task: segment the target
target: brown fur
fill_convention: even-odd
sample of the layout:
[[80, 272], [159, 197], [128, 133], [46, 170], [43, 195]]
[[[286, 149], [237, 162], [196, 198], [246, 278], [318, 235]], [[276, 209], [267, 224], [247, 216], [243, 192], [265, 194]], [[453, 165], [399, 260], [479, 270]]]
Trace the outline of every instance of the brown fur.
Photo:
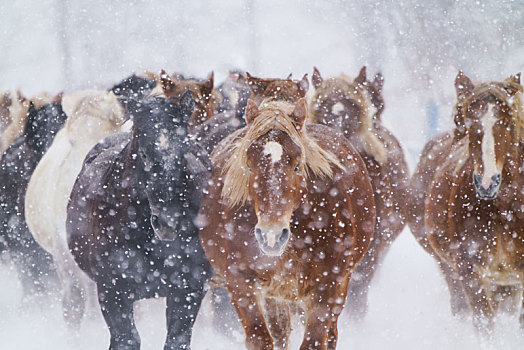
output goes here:
[[[260, 133], [257, 129], [265, 123], [256, 119], [274, 119], [268, 111], [251, 106], [248, 110], [248, 126], [232, 134], [218, 145], [213, 154], [213, 173], [201, 209], [201, 242], [214, 270], [225, 280], [233, 302], [246, 333], [247, 349], [258, 349], [288, 348], [290, 328], [290, 305], [298, 304], [305, 310], [306, 328], [301, 349], [335, 349], [337, 337], [337, 320], [343, 306], [351, 273], [368, 248], [373, 231], [375, 212], [371, 186], [364, 164], [352, 146], [340, 133], [321, 125], [305, 125], [305, 101], [299, 101], [296, 107], [279, 109], [279, 118], [289, 118], [288, 122], [274, 122], [275, 128], [262, 127]], [[268, 220], [282, 221], [288, 214], [291, 235], [283, 255], [275, 257], [262, 254], [253, 233], [255, 225]], [[231, 161], [238, 149], [234, 144], [240, 144], [249, 139], [246, 159], [238, 162], [249, 165], [248, 173], [249, 196], [237, 206], [231, 206], [228, 198], [223, 197], [224, 177], [237, 164], [236, 160]], [[337, 159], [328, 163], [333, 176], [320, 176], [313, 171], [306, 176], [307, 153], [301, 149], [313, 144], [324, 150], [328, 150]], [[277, 168], [273, 174], [279, 178], [267, 177], [270, 172], [268, 157], [261, 150], [268, 139], [282, 144], [282, 160], [272, 166]], [[276, 181], [282, 189], [283, 197], [276, 197], [268, 183]], [[293, 134], [297, 132], [311, 141], [300, 142]], [[294, 132], [281, 125], [293, 126]], [[230, 193], [240, 198], [244, 196]], [[255, 176], [258, 180], [254, 187]]]
[[271, 78], [267, 79], [259, 78], [252, 76], [248, 73], [246, 73], [248, 85], [252, 92], [252, 100], [259, 106], [264, 100], [269, 101], [282, 100], [291, 103], [296, 103], [301, 98], [305, 97], [309, 87], [309, 83], [307, 79], [307, 75], [306, 73], [300, 81], [290, 79], [290, 76], [286, 79]]
[[13, 92], [4, 93], [1, 99], [0, 116], [2, 120], [1, 123], [5, 125], [0, 136], [0, 158], [6, 150], [24, 130], [27, 118], [27, 113], [29, 108], [30, 102], [17, 91]]
[[[419, 197], [424, 192], [426, 201], [424, 215], [425, 230], [430, 247], [452, 272], [460, 276], [460, 282], [474, 316], [474, 324], [481, 330], [491, 326], [500, 304], [500, 300], [504, 295], [522, 291], [524, 284], [524, 216], [521, 209], [524, 204], [524, 197], [521, 190], [524, 186], [524, 178], [517, 164], [524, 164], [524, 145], [521, 138], [521, 128], [524, 118], [522, 108], [522, 89], [518, 75], [501, 82], [494, 82], [475, 85], [460, 72], [456, 79], [457, 97], [456, 115], [457, 131], [446, 134], [447, 146], [443, 148], [436, 160], [441, 166], [431, 173], [432, 177], [418, 176], [430, 185], [426, 189], [418, 190]], [[478, 162], [480, 149], [478, 132], [471, 132], [464, 120], [478, 118], [478, 109], [487, 101], [496, 102], [498, 122], [494, 128], [496, 161], [503, 164], [502, 179], [498, 195], [493, 199], [480, 199], [476, 193], [472, 178]], [[521, 313], [521, 323], [524, 327], [524, 317]], [[414, 214], [420, 216], [420, 210]]]
[[[352, 316], [359, 318], [363, 317], [367, 309], [367, 292], [373, 276], [391, 244], [401, 232], [405, 224], [405, 215], [404, 211], [409, 173], [404, 153], [397, 139], [382, 124], [376, 114], [381, 112], [384, 106], [381, 94], [383, 81], [381, 76], [376, 77], [374, 82], [368, 82], [366, 78], [366, 70], [364, 66], [355, 80], [344, 75], [324, 80], [316, 67], [313, 73], [313, 84], [316, 90], [310, 103], [313, 121], [330, 126], [342, 131], [359, 152], [364, 161], [372, 182], [375, 202], [377, 206], [377, 220], [373, 242], [365, 257], [356, 270], [355, 277], [350, 284], [350, 297], [347, 305], [353, 310]], [[338, 103], [344, 107], [343, 115], [335, 113]], [[369, 86], [372, 86], [373, 96], [369, 91]]]
[[203, 81], [199, 81], [191, 79], [185, 79], [181, 76], [176, 74], [170, 76], [163, 70], [157, 79], [157, 87], [152, 93], [159, 93], [158, 89], [161, 89], [163, 96], [169, 98], [175, 102], [179, 102], [185, 91], [191, 91], [194, 100], [195, 108], [189, 123], [191, 129], [201, 124], [212, 117], [217, 109], [221, 99], [220, 94], [214, 90], [214, 74], [212, 72], [207, 80]]

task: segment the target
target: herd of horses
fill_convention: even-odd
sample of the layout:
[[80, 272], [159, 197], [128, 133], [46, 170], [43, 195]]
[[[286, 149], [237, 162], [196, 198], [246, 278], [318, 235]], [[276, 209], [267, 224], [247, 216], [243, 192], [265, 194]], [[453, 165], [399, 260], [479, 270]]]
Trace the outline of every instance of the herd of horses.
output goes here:
[[26, 297], [44, 294], [54, 273], [60, 283], [64, 319], [75, 330], [80, 324], [89, 298], [97, 299], [111, 335], [110, 349], [139, 349], [140, 341], [133, 314], [133, 302], [146, 298], [165, 297], [167, 326], [165, 349], [190, 349], [191, 331], [207, 289], [213, 289], [216, 316], [233, 308], [245, 331], [247, 349], [288, 349], [292, 314], [299, 314], [305, 327], [301, 349], [336, 349], [338, 319], [345, 305], [356, 321], [366, 316], [368, 287], [391, 245], [407, 223], [419, 244], [435, 259], [448, 284], [453, 315], [471, 317], [480, 334], [489, 334], [499, 312], [519, 312], [523, 328], [524, 254], [524, 124], [523, 91], [519, 74], [502, 81], [474, 83], [460, 71], [455, 80], [457, 100], [453, 113], [455, 128], [433, 137], [426, 145], [411, 178], [401, 144], [382, 122], [384, 77], [379, 73], [369, 81], [364, 66], [355, 79], [345, 75], [324, 79], [315, 67], [310, 84], [306, 74], [302, 79], [265, 79], [233, 71], [216, 90], [213, 74], [206, 80], [189, 79], [179, 74], [134, 74], [106, 91], [89, 90], [50, 96], [23, 97], [19, 91], [0, 94], [0, 251], [8, 252], [17, 270]]

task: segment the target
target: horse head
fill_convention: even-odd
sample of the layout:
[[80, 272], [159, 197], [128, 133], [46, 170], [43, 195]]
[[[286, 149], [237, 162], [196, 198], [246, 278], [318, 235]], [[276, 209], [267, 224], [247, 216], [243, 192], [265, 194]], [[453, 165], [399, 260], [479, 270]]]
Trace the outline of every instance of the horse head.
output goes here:
[[207, 80], [203, 81], [199, 81], [191, 79], [185, 79], [180, 75], [174, 75], [170, 77], [163, 69], [160, 75], [160, 87], [164, 96], [174, 101], [179, 102], [186, 91], [190, 91], [192, 95], [195, 107], [190, 120], [190, 126], [199, 125], [213, 116], [215, 111], [218, 107], [220, 100], [220, 96], [214, 89], [214, 73], [212, 72]]
[[522, 136], [524, 138], [524, 118], [522, 110], [522, 94], [523, 88], [520, 84], [520, 74], [510, 77], [502, 82], [492, 82], [475, 85], [464, 73], [459, 72], [456, 78], [455, 83], [458, 103], [455, 108], [455, 114], [454, 118], [459, 136], [464, 136], [468, 138], [469, 154], [474, 166], [472, 180], [478, 197], [484, 199], [492, 199], [496, 197], [500, 188], [503, 178], [503, 168], [509, 158], [518, 155]]
[[382, 96], [383, 78], [381, 74], [377, 74], [373, 82], [368, 81], [366, 75], [366, 69], [364, 65], [355, 79], [342, 75], [324, 80], [315, 66], [312, 79], [315, 92], [309, 108], [317, 122], [342, 130], [347, 137], [360, 137], [365, 152], [373, 157], [380, 164], [385, 164], [387, 157], [387, 153], [383, 145], [373, 132], [375, 121], [379, 121], [384, 105]]
[[31, 148], [42, 154], [49, 148], [56, 134], [63, 126], [68, 116], [63, 111], [61, 103], [56, 102], [45, 105], [38, 109], [37, 110], [31, 101], [28, 111], [28, 115], [27, 122], [25, 126], [24, 134], [26, 138], [26, 141]]
[[248, 86], [250, 87], [252, 94], [251, 98], [259, 105], [263, 100], [280, 100], [295, 103], [301, 98], [304, 98], [309, 88], [309, 84], [306, 73], [300, 81], [293, 80], [289, 77], [286, 79], [266, 79], [255, 77], [246, 72]]
[[185, 157], [189, 150], [188, 137], [188, 123], [194, 108], [191, 94], [188, 90], [181, 98], [178, 105], [167, 99], [160, 97], [152, 97], [141, 102], [134, 104], [131, 109], [133, 121], [133, 152], [137, 154], [142, 170], [142, 177], [151, 212], [150, 222], [157, 236], [163, 240], [173, 240], [176, 234], [190, 224], [184, 221], [190, 209], [187, 205], [188, 199], [188, 190], [186, 185], [188, 177]]
[[306, 131], [307, 107], [304, 97], [295, 104], [279, 101], [267, 102], [260, 108], [250, 99], [246, 108], [246, 124], [245, 134], [236, 141], [230, 144], [231, 154], [224, 167], [224, 185], [221, 196], [229, 202], [230, 208], [248, 203], [253, 207], [258, 221], [253, 230], [261, 252], [272, 257], [282, 255], [292, 234], [290, 226], [292, 214], [302, 202], [302, 198], [307, 192], [306, 178], [312, 173], [317, 176], [333, 176], [332, 163], [344, 168], [334, 155], [320, 148], [314, 139], [310, 138]]
[[133, 74], [112, 87], [110, 90], [116, 95], [119, 101], [123, 104], [124, 108], [127, 106], [127, 101], [130, 99], [140, 100], [148, 95], [154, 88], [156, 84], [155, 80], [150, 79], [147, 77], [143, 77]]

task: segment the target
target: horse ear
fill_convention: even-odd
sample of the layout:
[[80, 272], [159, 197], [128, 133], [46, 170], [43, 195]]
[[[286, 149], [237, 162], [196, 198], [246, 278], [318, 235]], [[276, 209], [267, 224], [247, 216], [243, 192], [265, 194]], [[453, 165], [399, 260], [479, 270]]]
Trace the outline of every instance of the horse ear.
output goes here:
[[360, 71], [359, 74], [355, 79], [355, 83], [359, 84], [360, 85], [366, 83], [367, 79], [366, 74], [366, 66], [363, 66]]
[[286, 80], [291, 80], [292, 78], [292, 73], [291, 73], [287, 76]]
[[269, 83], [263, 79], [258, 78], [254, 77], [247, 72], [246, 71], [247, 82], [249, 87], [254, 95], [262, 95], [266, 89]]
[[212, 92], [214, 87], [214, 72], [211, 72], [210, 76], [205, 82], [200, 85], [200, 90], [203, 96], [207, 96], [211, 95]]
[[309, 82], [307, 78], [308, 74], [306, 73], [303, 77], [301, 81], [298, 82], [298, 87], [301, 94], [303, 98], [306, 94], [309, 88]]
[[167, 96], [169, 92], [170, 92], [175, 89], [175, 84], [171, 79], [167, 73], [166, 74], [165, 70], [161, 70], [160, 77], [160, 81], [162, 89], [163, 90], [165, 95]]
[[469, 77], [468, 77], [461, 71], [459, 71], [456, 77], [455, 81], [455, 85], [457, 97], [458, 99], [470, 96], [472, 93], [474, 88], [474, 84], [472, 82]]
[[374, 88], [378, 93], [382, 93], [383, 88], [384, 84], [384, 78], [383, 76], [380, 72], [376, 74], [374, 80], [372, 84]]
[[306, 99], [304, 98], [300, 98], [297, 102], [293, 111], [291, 115], [295, 123], [297, 129], [300, 133], [303, 130], [307, 116], [307, 106]]
[[247, 126], [249, 127], [252, 123], [258, 114], [258, 107], [256, 103], [251, 99], [248, 99], [247, 104], [245, 108], [245, 118]]
[[520, 72], [516, 74], [509, 77], [509, 80], [514, 83], [520, 85], [520, 80], [521, 74]]
[[313, 69], [312, 82], [315, 89], [318, 89], [322, 83], [323, 82], [323, 78], [322, 78], [320, 73], [316, 66]]
[[191, 93], [188, 89], [182, 96], [180, 100], [180, 105], [184, 120], [187, 122], [190, 118], [193, 112], [194, 108], [194, 103], [193, 98]]

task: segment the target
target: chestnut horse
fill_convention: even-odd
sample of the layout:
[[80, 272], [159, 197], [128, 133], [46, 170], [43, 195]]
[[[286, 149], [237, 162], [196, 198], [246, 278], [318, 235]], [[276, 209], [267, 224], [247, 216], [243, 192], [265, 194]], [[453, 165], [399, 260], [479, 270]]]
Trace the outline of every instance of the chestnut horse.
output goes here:
[[246, 73], [247, 79], [247, 83], [252, 93], [251, 98], [257, 105], [261, 104], [263, 100], [269, 101], [282, 100], [292, 103], [296, 103], [301, 98], [305, 97], [309, 88], [309, 84], [306, 73], [300, 81], [292, 80], [289, 76], [287, 79], [269, 78], [258, 78]]
[[[428, 240], [434, 251], [458, 275], [472, 312], [474, 323], [479, 330], [486, 331], [492, 327], [494, 315], [503, 310], [501, 303], [514, 304], [516, 298], [521, 302], [524, 282], [524, 181], [522, 166], [524, 162], [524, 129], [523, 88], [520, 83], [520, 75], [513, 76], [501, 82], [491, 82], [474, 85], [465, 75], [459, 73], [457, 89], [459, 94], [455, 118], [458, 132], [461, 136], [441, 159], [442, 165], [435, 171], [427, 192], [425, 211], [425, 223]], [[521, 326], [524, 326], [524, 314], [519, 304]]]
[[215, 272], [225, 280], [234, 306], [245, 330], [247, 349], [260, 349], [287, 348], [291, 329], [289, 303], [297, 304], [305, 311], [306, 327], [301, 349], [335, 349], [337, 339], [337, 319], [343, 308], [352, 270], [365, 254], [372, 238], [375, 219], [375, 208], [369, 176], [360, 157], [343, 135], [322, 125], [306, 125], [307, 108], [305, 99], [300, 99], [296, 105], [281, 101], [270, 101], [260, 108], [249, 99], [245, 114], [247, 125], [222, 141], [212, 154], [213, 169], [200, 212], [200, 238], [205, 251]]
[[377, 219], [374, 235], [370, 248], [355, 270], [349, 286], [348, 306], [352, 317], [359, 319], [367, 313], [367, 296], [371, 281], [391, 245], [401, 232], [405, 224], [405, 215], [404, 210], [409, 174], [405, 156], [399, 141], [381, 122], [380, 115], [384, 107], [382, 95], [383, 77], [379, 74], [372, 83], [366, 79], [366, 67], [363, 67], [355, 80], [343, 75], [324, 80], [315, 67], [312, 80], [315, 91], [310, 102], [313, 121], [333, 127], [341, 131], [358, 151], [363, 160], [371, 179], [377, 211]]
[[188, 139], [188, 121], [193, 111], [192, 95], [188, 92], [182, 96], [180, 105], [161, 97], [149, 97], [138, 103], [128, 100], [133, 121], [132, 132], [114, 134], [95, 146], [86, 157], [81, 171], [72, 190], [67, 212], [67, 234], [69, 247], [77, 264], [97, 285], [100, 306], [111, 335], [110, 349], [139, 349], [140, 339], [134, 322], [133, 305], [135, 301], [146, 298], [167, 297], [167, 337], [164, 349], [189, 349], [193, 324], [205, 294], [203, 287], [212, 272], [202, 249], [194, 222], [198, 213], [202, 188], [208, 181], [210, 163], [208, 154]]
[[192, 79], [184, 79], [183, 76], [175, 74], [170, 77], [163, 69], [159, 75], [159, 80], [155, 89], [154, 88], [152, 94], [161, 94], [175, 102], [180, 100], [180, 99], [186, 91], [190, 91], [193, 98], [195, 107], [189, 123], [190, 133], [194, 127], [201, 124], [213, 116], [218, 107], [221, 100], [220, 94], [214, 90], [214, 74], [212, 72], [207, 80], [203, 81], [199, 81]]

